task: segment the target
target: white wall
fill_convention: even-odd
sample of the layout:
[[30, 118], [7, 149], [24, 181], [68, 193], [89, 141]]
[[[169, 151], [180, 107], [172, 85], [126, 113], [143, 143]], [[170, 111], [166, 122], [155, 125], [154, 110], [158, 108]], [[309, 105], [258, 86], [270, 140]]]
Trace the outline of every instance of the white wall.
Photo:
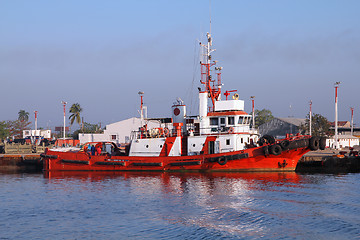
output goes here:
[[[103, 134], [79, 134], [80, 145], [81, 144], [83, 144], [87, 142], [98, 141], [111, 141], [117, 144], [124, 143], [125, 143], [127, 139], [125, 139], [130, 137], [132, 131], [138, 131], [141, 126], [141, 122], [140, 118], [134, 118], [131, 118], [121, 121], [107, 125], [106, 124], [106, 129]], [[159, 127], [159, 122], [149, 121], [148, 124], [148, 129]], [[114, 135], [116, 139], [112, 139], [113, 134]]]
[[[354, 147], [355, 145], [359, 145], [360, 141], [360, 139], [356, 137], [349, 135], [338, 135], [338, 140], [340, 148], [350, 147]], [[333, 137], [326, 140], [326, 146], [330, 148], [334, 148], [335, 142], [335, 141], [334, 137]]]

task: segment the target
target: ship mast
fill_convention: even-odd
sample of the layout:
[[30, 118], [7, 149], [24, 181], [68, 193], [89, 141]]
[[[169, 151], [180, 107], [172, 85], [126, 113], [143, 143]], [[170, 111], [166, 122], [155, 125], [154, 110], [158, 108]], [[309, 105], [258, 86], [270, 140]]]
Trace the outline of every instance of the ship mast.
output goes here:
[[212, 61], [211, 53], [216, 50], [212, 48], [211, 25], [211, 15], [210, 17], [210, 33], [207, 33], [207, 43], [206, 45], [201, 43], [200, 44], [205, 50], [205, 54], [203, 54], [203, 59], [200, 63], [201, 67], [201, 78], [200, 82], [205, 85], [205, 89], [208, 93], [208, 97], [211, 99], [212, 103], [212, 111], [214, 111], [215, 105], [215, 101], [217, 101], [221, 100], [221, 73], [222, 67], [215, 67], [216, 75], [217, 75], [217, 79], [213, 79], [211, 73], [211, 67], [215, 65], [216, 65], [217, 61], [210, 62]]

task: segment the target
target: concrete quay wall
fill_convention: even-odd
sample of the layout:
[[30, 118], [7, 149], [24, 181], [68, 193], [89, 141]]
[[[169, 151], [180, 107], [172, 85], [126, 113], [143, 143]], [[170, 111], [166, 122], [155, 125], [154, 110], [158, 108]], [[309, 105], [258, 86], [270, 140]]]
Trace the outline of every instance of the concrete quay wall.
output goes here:
[[40, 158], [40, 154], [0, 154], [0, 171], [7, 172], [16, 172], [37, 171], [41, 171], [42, 169], [42, 163]]

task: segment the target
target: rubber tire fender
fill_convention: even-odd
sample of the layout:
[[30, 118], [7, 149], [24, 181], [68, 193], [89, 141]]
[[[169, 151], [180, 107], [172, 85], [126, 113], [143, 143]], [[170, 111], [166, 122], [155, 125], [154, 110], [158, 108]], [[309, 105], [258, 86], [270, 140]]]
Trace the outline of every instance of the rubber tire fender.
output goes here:
[[273, 136], [269, 135], [265, 135], [263, 136], [259, 139], [258, 144], [261, 146], [265, 144], [265, 143], [270, 144], [274, 144], [275, 142], [275, 138]]
[[269, 144], [271, 144], [275, 143], [275, 138], [271, 135], [264, 135], [262, 138], [266, 139]]
[[317, 137], [311, 137], [310, 141], [309, 142], [309, 148], [313, 151], [315, 151], [319, 149], [319, 144], [320, 146], [319, 142], [320, 144], [320, 139]]
[[276, 144], [275, 145], [271, 145], [270, 148], [270, 153], [274, 155], [280, 155], [282, 153], [282, 149], [280, 145]]
[[269, 155], [269, 147], [267, 146], [263, 146], [265, 147], [262, 147], [264, 155], [267, 156]]
[[326, 137], [321, 137], [320, 140], [319, 144], [319, 148], [322, 150], [325, 150], [326, 146]]
[[283, 150], [288, 150], [290, 145], [290, 141], [288, 140], [282, 140], [284, 141], [280, 142], [280, 146], [281, 146]]
[[219, 165], [225, 165], [227, 163], [227, 159], [224, 157], [219, 157], [217, 161]]

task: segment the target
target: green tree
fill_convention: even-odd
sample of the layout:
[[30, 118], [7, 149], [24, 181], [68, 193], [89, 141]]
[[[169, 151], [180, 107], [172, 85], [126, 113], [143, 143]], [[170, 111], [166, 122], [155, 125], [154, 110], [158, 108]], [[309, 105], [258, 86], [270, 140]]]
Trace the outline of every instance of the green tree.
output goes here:
[[[312, 136], [320, 136], [331, 135], [330, 127], [331, 127], [330, 123], [327, 119], [326, 117], [325, 117], [320, 114], [313, 114], [312, 117], [312, 125], [311, 123], [312, 129]], [[300, 128], [302, 133], [309, 133], [309, 122], [310, 124], [309, 117], [309, 113], [306, 117], [305, 124], [300, 126], [299, 128]]]
[[274, 116], [273, 116], [271, 111], [267, 109], [264, 109], [260, 110], [255, 110], [255, 127], [259, 127], [261, 125], [274, 119]]
[[31, 128], [29, 126], [31, 123], [32, 122], [17, 120], [13, 121], [7, 121], [6, 124], [6, 128], [8, 129], [9, 135], [10, 137], [21, 138], [23, 137], [23, 130], [27, 130]]
[[20, 120], [22, 122], [27, 122], [29, 119], [29, 113], [24, 110], [20, 110], [18, 113], [18, 120]]
[[76, 121], [79, 125], [80, 127], [81, 125], [81, 118], [80, 113], [82, 112], [82, 108], [81, 108], [79, 103], [75, 103], [74, 105], [73, 103], [69, 111], [72, 114], [69, 117], [71, 126], [74, 122], [76, 119]]
[[79, 129], [79, 130], [74, 131], [72, 135], [73, 139], [77, 139], [80, 137], [78, 137], [80, 132], [85, 133], [103, 133], [103, 129], [101, 129], [100, 124], [93, 124], [84, 122], [84, 126], [82, 130]]
[[0, 140], [4, 140], [5, 139], [9, 136], [10, 132], [9, 131], [8, 126], [5, 121], [1, 121], [0, 124]]

